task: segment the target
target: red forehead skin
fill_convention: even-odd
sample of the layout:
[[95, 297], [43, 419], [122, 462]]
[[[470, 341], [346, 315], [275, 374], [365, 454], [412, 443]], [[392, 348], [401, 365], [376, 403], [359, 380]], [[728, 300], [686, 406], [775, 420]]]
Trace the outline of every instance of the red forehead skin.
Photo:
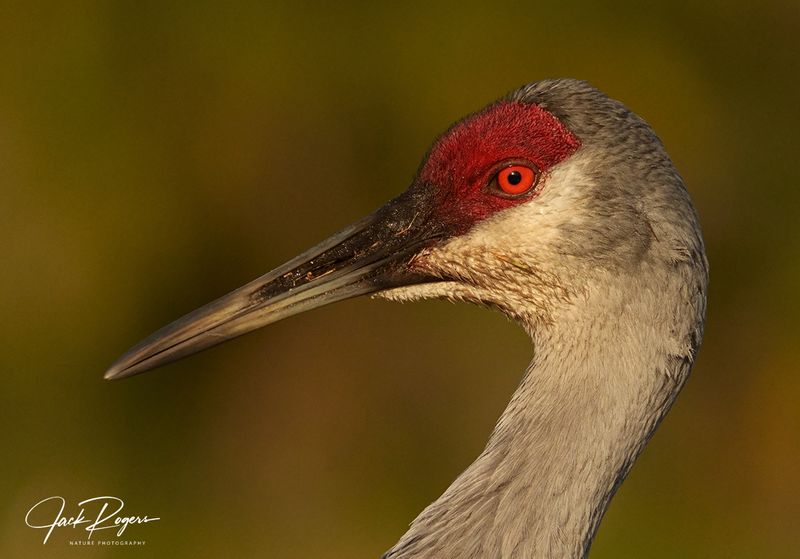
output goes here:
[[497, 165], [508, 159], [531, 161], [541, 172], [540, 181], [544, 180], [547, 170], [572, 154], [580, 147], [580, 142], [555, 116], [534, 104], [505, 101], [490, 106], [458, 123], [434, 144], [419, 174], [419, 179], [437, 190], [437, 213], [451, 223], [465, 229], [500, 210], [529, 201], [529, 197], [510, 199], [490, 194], [484, 187], [498, 170]]

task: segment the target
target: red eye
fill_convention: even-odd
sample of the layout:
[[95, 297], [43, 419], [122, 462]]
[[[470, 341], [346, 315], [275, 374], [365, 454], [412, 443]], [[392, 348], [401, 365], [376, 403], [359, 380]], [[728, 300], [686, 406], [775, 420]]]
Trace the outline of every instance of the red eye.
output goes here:
[[497, 184], [506, 194], [513, 195], [519, 195], [524, 193], [531, 189], [536, 183], [536, 173], [532, 168], [521, 165], [514, 165], [505, 168], [500, 171], [497, 176]]

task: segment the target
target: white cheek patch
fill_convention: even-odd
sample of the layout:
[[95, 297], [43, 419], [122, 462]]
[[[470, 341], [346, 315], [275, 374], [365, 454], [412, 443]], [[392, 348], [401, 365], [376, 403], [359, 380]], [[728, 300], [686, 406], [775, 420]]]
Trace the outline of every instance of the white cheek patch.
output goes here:
[[569, 280], [562, 277], [563, 256], [555, 249], [562, 225], [583, 217], [577, 211], [591, 181], [585, 172], [585, 160], [580, 151], [566, 162], [555, 166], [547, 175], [540, 195], [523, 204], [499, 212], [476, 225], [467, 233], [425, 250], [410, 265], [425, 273], [449, 279], [437, 282], [395, 288], [380, 292], [374, 296], [396, 301], [409, 301], [431, 298], [487, 304], [505, 309], [506, 313], [517, 318], [524, 316], [529, 321], [552, 314], [555, 304], [569, 299], [571, 293], [565, 286]]
[[580, 209], [585, 206], [581, 202], [592, 185], [592, 180], [586, 171], [590, 158], [588, 151], [581, 149], [568, 160], [552, 168], [543, 179], [544, 183], [539, 195], [525, 203], [499, 212], [477, 224], [464, 235], [452, 239], [440, 246], [431, 249], [431, 260], [435, 261], [438, 254], [447, 253], [447, 259], [457, 259], [459, 255], [466, 256], [477, 251], [498, 250], [519, 255], [545, 255], [559, 234], [562, 225], [588, 219], [588, 215]]

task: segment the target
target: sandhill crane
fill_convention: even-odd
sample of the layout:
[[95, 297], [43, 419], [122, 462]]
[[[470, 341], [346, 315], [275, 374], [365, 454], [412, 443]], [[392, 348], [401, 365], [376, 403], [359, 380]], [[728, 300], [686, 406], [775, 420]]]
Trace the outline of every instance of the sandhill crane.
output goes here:
[[170, 324], [128, 351], [107, 370], [106, 379], [127, 377], [167, 363], [291, 315], [364, 293], [402, 301], [432, 297], [471, 302], [499, 309], [520, 323], [534, 341], [535, 355], [482, 453], [435, 502], [423, 511], [385, 558], [584, 558], [610, 500], [687, 379], [702, 336], [708, 276], [703, 243], [695, 211], [679, 174], [650, 126], [618, 102], [581, 81], [560, 78], [527, 85], [456, 123], [433, 143], [409, 189], [382, 208], [273, 271]]

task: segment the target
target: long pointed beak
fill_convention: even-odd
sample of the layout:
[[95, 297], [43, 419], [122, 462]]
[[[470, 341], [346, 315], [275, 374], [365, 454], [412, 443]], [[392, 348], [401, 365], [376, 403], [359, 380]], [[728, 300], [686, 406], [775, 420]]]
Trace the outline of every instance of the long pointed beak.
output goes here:
[[338, 233], [278, 268], [162, 328], [133, 347], [113, 363], [105, 373], [105, 379], [121, 379], [161, 366], [287, 317], [337, 301], [394, 287], [433, 280], [409, 269], [409, 263], [418, 252], [443, 237], [440, 228], [429, 220], [428, 197], [419, 189], [412, 188], [379, 210]]

